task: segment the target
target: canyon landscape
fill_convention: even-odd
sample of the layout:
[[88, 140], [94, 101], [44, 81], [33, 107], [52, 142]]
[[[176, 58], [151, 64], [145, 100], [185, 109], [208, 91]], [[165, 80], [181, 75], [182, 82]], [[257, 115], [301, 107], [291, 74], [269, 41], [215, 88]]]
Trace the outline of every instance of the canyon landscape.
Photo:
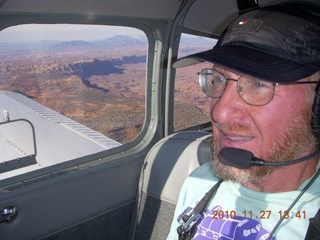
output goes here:
[[[1, 60], [0, 65], [0, 90], [18, 92], [64, 115], [121, 143], [125, 143], [135, 138], [139, 133], [144, 123], [145, 111], [145, 93], [147, 44], [146, 40], [123, 35], [117, 35], [101, 41], [92, 42], [82, 41], [52, 42], [54, 41], [43, 42], [41, 46], [36, 43], [3, 43], [0, 47]], [[208, 112], [208, 100], [200, 91], [197, 81], [196, 72], [200, 70], [192, 67], [177, 70], [175, 90], [175, 129], [179, 130], [189, 126], [209, 121]], [[200, 42], [191, 44], [182, 45], [183, 54], [188, 54], [190, 47], [197, 50], [204, 50], [211, 47]]]

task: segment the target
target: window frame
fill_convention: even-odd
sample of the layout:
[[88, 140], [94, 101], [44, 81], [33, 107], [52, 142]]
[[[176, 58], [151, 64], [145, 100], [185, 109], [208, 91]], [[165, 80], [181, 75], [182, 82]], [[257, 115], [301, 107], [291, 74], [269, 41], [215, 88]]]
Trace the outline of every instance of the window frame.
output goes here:
[[[86, 16], [80, 15], [69, 17], [65, 15], [50, 15], [45, 16], [41, 14], [37, 16], [25, 14], [14, 16], [10, 14], [1, 14], [0, 19], [0, 29], [20, 24], [55, 24], [59, 23], [64, 24], [82, 24], [105, 25], [131, 27], [136, 28], [144, 32], [148, 41], [148, 48], [146, 68], [145, 109], [145, 120], [141, 131], [134, 140], [120, 146], [97, 153], [75, 159], [37, 170], [26, 173], [9, 178], [0, 180], [0, 189], [16, 189], [34, 182], [64, 175], [97, 166], [98, 165], [111, 166], [114, 164], [120, 164], [135, 156], [141, 156], [145, 155], [154, 143], [163, 137], [163, 124], [164, 115], [162, 111], [163, 96], [164, 72], [159, 70], [161, 63], [164, 59], [163, 49], [169, 37], [165, 34], [165, 30], [171, 26], [164, 21], [163, 23], [156, 20], [149, 19], [146, 21], [141, 21], [129, 19], [126, 20], [101, 16], [90, 19]], [[7, 21], [1, 21], [3, 17]], [[7, 23], [2, 25], [1, 22]]]

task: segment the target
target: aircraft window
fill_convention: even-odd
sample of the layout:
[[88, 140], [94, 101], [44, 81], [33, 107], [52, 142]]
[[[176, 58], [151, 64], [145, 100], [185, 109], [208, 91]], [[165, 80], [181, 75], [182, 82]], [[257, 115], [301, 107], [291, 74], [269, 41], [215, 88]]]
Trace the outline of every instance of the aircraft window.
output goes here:
[[[143, 31], [127, 27], [62, 24], [27, 24], [6, 28], [0, 32], [0, 122], [18, 119], [26, 119], [34, 125], [38, 152], [36, 165], [15, 170], [20, 173], [48, 166], [115, 147], [131, 141], [136, 138], [142, 128], [145, 116], [146, 59], [148, 46], [147, 39]], [[0, 179], [10, 176], [9, 172], [0, 174]], [[0, 130], [0, 139], [4, 141], [10, 141], [3, 135]], [[17, 144], [11, 141], [9, 145], [16, 151]]]
[[[174, 97], [175, 102], [174, 109], [174, 131], [177, 131], [206, 123], [210, 121], [210, 113], [209, 109], [210, 101], [203, 93], [199, 86], [197, 73], [202, 69], [208, 67], [212, 67], [212, 64], [206, 63], [203, 63], [176, 69]], [[187, 34], [182, 34], [178, 54], [178, 58], [198, 52], [208, 50], [212, 48], [216, 44], [216, 40], [211, 38], [199, 37]]]

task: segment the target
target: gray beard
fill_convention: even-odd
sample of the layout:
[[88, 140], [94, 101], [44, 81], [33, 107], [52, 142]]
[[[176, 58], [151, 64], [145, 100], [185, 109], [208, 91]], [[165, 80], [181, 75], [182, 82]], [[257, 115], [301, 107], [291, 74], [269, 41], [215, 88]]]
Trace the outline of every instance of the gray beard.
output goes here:
[[[264, 160], [271, 162], [285, 162], [293, 160], [298, 158], [311, 146], [315, 146], [316, 140], [312, 133], [310, 125], [310, 117], [305, 118], [312, 115], [309, 113], [301, 114], [301, 115], [288, 124], [286, 130], [284, 134], [274, 141], [273, 145], [270, 150], [267, 157], [266, 156]], [[215, 174], [219, 177], [224, 180], [230, 180], [242, 184], [253, 181], [256, 181], [266, 176], [271, 174], [276, 169], [280, 168], [277, 166], [254, 166], [248, 169], [239, 169], [234, 167], [228, 166], [222, 163], [218, 159], [218, 154], [216, 145], [216, 141], [213, 139], [211, 149], [213, 157], [213, 170]]]

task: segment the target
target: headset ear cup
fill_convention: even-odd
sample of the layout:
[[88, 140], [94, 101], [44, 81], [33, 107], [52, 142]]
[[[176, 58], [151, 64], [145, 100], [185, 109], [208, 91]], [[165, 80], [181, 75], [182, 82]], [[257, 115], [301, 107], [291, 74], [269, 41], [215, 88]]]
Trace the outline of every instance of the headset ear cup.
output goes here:
[[317, 140], [318, 145], [319, 144], [320, 136], [320, 86], [319, 81], [316, 88], [316, 90], [313, 104], [312, 115], [311, 125], [312, 131]]

